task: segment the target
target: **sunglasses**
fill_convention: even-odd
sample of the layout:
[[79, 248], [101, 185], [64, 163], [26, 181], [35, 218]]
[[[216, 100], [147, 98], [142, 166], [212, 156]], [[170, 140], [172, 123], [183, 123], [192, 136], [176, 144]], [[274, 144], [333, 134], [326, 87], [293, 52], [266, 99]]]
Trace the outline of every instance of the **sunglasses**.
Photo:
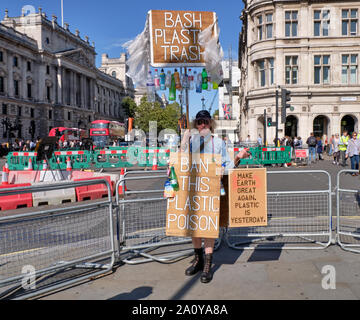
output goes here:
[[210, 124], [210, 120], [208, 119], [199, 119], [195, 121], [196, 123], [196, 125], [201, 125], [203, 124], [208, 125]]

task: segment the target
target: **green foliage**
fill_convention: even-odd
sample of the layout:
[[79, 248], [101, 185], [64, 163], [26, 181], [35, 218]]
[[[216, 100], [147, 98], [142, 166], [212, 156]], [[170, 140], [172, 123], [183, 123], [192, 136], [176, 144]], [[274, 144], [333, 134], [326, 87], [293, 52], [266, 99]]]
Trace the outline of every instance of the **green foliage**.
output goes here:
[[217, 109], [213, 114], [213, 119], [214, 117], [219, 115], [219, 109]]
[[137, 106], [134, 100], [130, 97], [125, 97], [122, 101], [122, 108], [123, 108], [125, 112], [128, 117], [132, 117], [132, 119], [135, 115], [135, 111], [136, 113]]
[[148, 102], [146, 96], [143, 96], [139, 105], [136, 109], [135, 120], [134, 118], [135, 123], [134, 125], [145, 132], [149, 132], [149, 121], [157, 121], [157, 129], [158, 133], [164, 129], [172, 129], [176, 131], [178, 124], [178, 120], [180, 117], [180, 107], [176, 102], [168, 105], [164, 108], [162, 108], [159, 102], [152, 103]]

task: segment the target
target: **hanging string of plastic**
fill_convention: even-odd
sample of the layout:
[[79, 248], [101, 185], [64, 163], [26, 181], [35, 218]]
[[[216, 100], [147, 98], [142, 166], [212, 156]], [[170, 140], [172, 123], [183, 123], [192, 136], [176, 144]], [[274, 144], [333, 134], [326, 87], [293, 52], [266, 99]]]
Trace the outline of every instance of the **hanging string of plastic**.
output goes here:
[[[223, 73], [221, 63], [223, 59], [224, 53], [223, 55], [223, 50], [220, 44], [219, 39], [220, 30], [218, 26], [218, 20], [216, 19], [214, 23], [207, 28], [200, 32], [198, 37], [199, 43], [204, 49], [204, 58], [207, 72], [209, 77], [211, 77], [211, 81], [216, 82], [218, 85], [223, 79]], [[216, 34], [214, 28], [217, 28], [218, 32]]]
[[133, 40], [127, 42], [122, 46], [128, 50], [129, 58], [127, 61], [128, 70], [126, 74], [130, 77], [135, 85], [139, 87], [146, 87], [146, 82], [148, 74], [149, 66], [150, 43], [149, 34], [149, 19], [147, 18], [146, 22], [145, 27], [142, 33], [140, 34]]

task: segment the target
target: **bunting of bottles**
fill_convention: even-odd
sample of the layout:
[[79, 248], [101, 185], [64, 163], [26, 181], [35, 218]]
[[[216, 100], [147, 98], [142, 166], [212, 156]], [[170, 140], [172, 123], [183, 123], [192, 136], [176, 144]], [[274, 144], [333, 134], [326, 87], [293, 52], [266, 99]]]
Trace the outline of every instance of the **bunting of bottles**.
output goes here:
[[188, 69], [187, 73], [179, 73], [178, 69], [174, 69], [174, 71], [172, 74], [171, 70], [164, 71], [164, 68], [160, 69], [154, 69], [153, 73], [149, 70], [147, 79], [146, 83], [147, 89], [147, 96], [149, 102], [155, 102], [156, 98], [156, 91], [160, 91], [169, 90], [169, 101], [176, 101], [176, 90], [180, 91], [184, 89], [189, 90], [194, 90], [198, 93], [202, 93], [204, 91], [218, 90], [218, 82], [212, 81], [211, 77], [207, 72], [205, 68], [201, 69], [200, 71]]

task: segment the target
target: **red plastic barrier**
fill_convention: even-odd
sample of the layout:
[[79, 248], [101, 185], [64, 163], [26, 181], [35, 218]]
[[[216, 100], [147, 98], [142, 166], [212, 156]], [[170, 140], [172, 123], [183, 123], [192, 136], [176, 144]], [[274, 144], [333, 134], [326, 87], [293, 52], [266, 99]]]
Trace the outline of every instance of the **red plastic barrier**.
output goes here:
[[[75, 188], [77, 199], [77, 201], [92, 200], [107, 197], [108, 193], [107, 188], [105, 184], [96, 184], [94, 185], [85, 186], [77, 187]], [[111, 181], [109, 176], [104, 176], [102, 177], [97, 177], [81, 179], [74, 179], [74, 181], [83, 181], [96, 180], [103, 179], [107, 180], [110, 186], [111, 196], [113, 193], [113, 189]]]
[[[18, 208], [25, 207], [31, 207], [33, 206], [32, 199], [32, 193], [19, 194], [2, 196], [0, 191], [0, 211], [9, 210], [14, 210]], [[31, 184], [29, 183], [25, 183], [23, 184], [16, 184], [0, 186], [0, 189], [12, 188], [21, 187], [31, 186]]]

